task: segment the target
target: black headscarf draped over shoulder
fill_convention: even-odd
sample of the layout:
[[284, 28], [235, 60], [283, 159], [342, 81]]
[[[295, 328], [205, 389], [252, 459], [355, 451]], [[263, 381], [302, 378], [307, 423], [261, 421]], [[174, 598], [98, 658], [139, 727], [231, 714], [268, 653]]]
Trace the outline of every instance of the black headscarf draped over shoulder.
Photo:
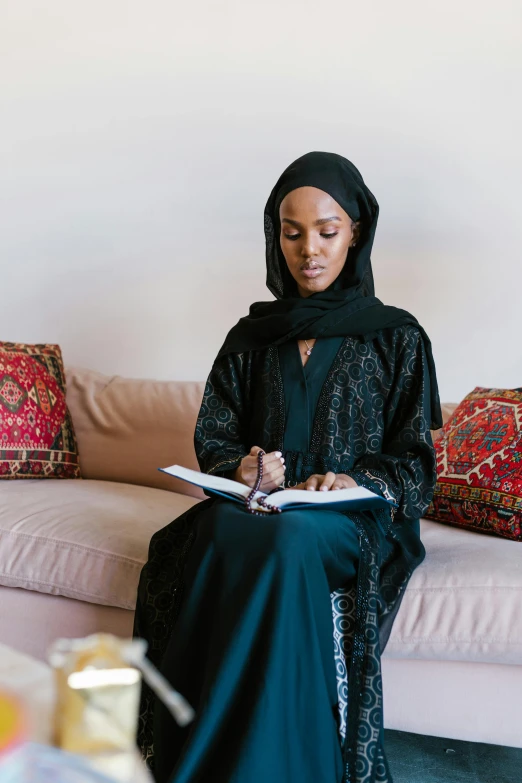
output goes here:
[[[436, 374], [430, 339], [415, 317], [407, 311], [383, 304], [375, 295], [371, 256], [379, 212], [378, 202], [365, 184], [359, 171], [351, 162], [338, 154], [314, 151], [303, 155], [288, 166], [272, 189], [264, 209], [264, 225], [266, 245], [267, 286], [276, 300], [251, 304], [249, 315], [244, 317], [230, 330], [218, 355], [261, 349], [280, 344], [290, 339], [317, 338], [323, 336], [357, 336], [368, 340], [379, 330], [413, 323], [422, 334], [430, 375], [431, 407], [431, 429], [438, 429], [443, 425]], [[329, 288], [306, 297], [299, 296], [296, 284], [289, 271], [279, 241], [280, 231], [279, 208], [282, 201], [289, 192], [302, 186], [313, 186], [326, 192], [342, 207], [352, 220], [360, 223], [360, 234], [356, 246], [350, 248], [342, 272]]]

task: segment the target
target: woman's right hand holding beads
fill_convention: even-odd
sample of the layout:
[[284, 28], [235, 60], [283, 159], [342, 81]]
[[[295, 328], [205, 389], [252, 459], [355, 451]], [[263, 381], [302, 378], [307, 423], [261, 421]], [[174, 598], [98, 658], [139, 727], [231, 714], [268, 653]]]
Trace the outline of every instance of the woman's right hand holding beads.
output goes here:
[[[283, 481], [285, 473], [284, 459], [281, 452], [275, 451], [276, 452], [266, 453], [263, 457], [263, 478], [260, 486], [260, 490], [267, 493], [275, 489], [281, 485]], [[254, 445], [248, 455], [244, 457], [235, 472], [233, 479], [250, 487], [254, 486], [257, 477], [258, 463], [258, 454], [262, 449]]]

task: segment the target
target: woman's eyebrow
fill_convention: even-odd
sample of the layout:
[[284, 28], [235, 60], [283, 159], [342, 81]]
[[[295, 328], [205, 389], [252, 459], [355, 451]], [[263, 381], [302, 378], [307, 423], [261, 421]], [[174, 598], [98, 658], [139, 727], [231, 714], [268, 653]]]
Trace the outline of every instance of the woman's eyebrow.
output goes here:
[[[330, 221], [334, 220], [341, 221], [341, 218], [337, 216], [330, 216], [332, 217], [327, 217], [319, 219], [314, 222], [314, 225], [322, 225]], [[287, 218], [282, 218], [281, 223], [286, 222], [291, 224], [297, 227], [301, 227], [301, 224], [297, 221]]]

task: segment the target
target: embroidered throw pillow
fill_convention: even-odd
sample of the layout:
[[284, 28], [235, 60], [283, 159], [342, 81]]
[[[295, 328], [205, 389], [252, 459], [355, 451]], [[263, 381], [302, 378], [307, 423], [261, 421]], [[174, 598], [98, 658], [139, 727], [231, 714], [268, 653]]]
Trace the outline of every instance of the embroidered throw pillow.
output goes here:
[[59, 345], [34, 345], [0, 342], [0, 479], [47, 478], [81, 478], [77, 447], [72, 421], [66, 405], [64, 369]]
[[442, 437], [434, 443], [437, 459], [437, 481], [432, 502], [425, 516], [437, 521], [515, 540], [522, 541], [522, 388], [507, 390], [476, 387], [458, 406], [442, 430]]

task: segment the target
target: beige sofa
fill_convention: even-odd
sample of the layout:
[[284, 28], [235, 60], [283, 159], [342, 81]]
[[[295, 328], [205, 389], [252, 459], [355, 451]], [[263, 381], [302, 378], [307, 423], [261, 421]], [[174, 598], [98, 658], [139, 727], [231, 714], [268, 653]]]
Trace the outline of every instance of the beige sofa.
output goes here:
[[[78, 438], [83, 480], [0, 481], [0, 641], [43, 659], [49, 642], [59, 636], [82, 636], [101, 629], [125, 636], [131, 633], [137, 583], [151, 535], [203, 496], [196, 489], [157, 472], [156, 467], [177, 463], [197, 468], [192, 442], [194, 425], [203, 391], [203, 383], [146, 381], [109, 377], [88, 370], [70, 369], [67, 374], [69, 404]], [[424, 519], [421, 523], [427, 557], [411, 579], [383, 658], [386, 726], [407, 731], [522, 747], [522, 546], [518, 543], [451, 528]], [[447, 419], [454, 407], [448, 404], [443, 411]]]

